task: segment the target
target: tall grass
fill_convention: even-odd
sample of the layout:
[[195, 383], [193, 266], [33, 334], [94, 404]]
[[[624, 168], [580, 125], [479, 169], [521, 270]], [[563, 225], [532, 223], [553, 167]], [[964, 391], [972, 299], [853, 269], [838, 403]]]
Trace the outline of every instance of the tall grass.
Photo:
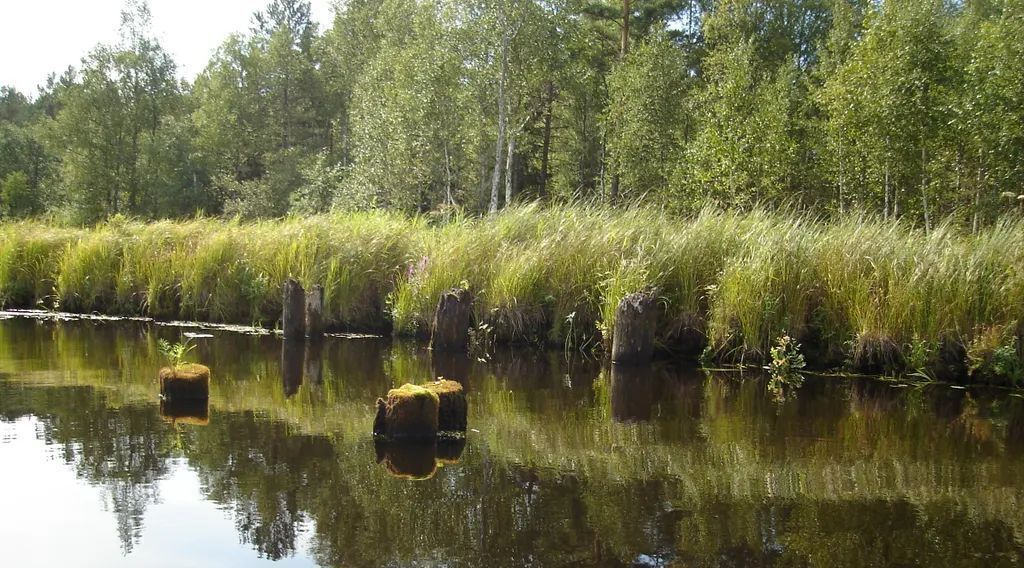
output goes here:
[[117, 219], [91, 229], [71, 229], [24, 221], [0, 226], [0, 300], [7, 306], [25, 307], [57, 298], [65, 309], [274, 326], [280, 315], [282, 282], [289, 277], [324, 286], [328, 325], [341, 329], [427, 335], [439, 295], [448, 288], [464, 285], [473, 291], [476, 321], [500, 341], [544, 343], [565, 346], [598, 346], [614, 329], [616, 307], [623, 296], [645, 288], [659, 291], [659, 340], [665, 350], [732, 361], [762, 362], [775, 338], [787, 334], [803, 344], [810, 362], [825, 365], [851, 364], [858, 369], [889, 372], [992, 359], [977, 349], [998, 350], [1002, 357], [1018, 346], [1024, 317], [1024, 222], [1007, 220], [973, 236], [945, 224], [927, 234], [915, 228], [870, 217], [852, 217], [830, 222], [790, 213], [703, 211], [689, 218], [672, 217], [655, 210], [526, 205], [486, 218], [455, 218], [440, 224], [381, 212], [339, 214], [248, 223], [202, 219], [146, 223]]

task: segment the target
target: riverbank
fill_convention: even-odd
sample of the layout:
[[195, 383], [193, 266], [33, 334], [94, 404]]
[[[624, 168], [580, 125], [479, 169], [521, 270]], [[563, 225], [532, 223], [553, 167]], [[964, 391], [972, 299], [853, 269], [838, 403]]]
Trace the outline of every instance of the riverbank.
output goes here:
[[936, 379], [1007, 384], [1022, 380], [1024, 368], [1020, 338], [1024, 332], [1024, 223], [1011, 221], [968, 236], [947, 225], [929, 232], [867, 218], [824, 223], [798, 215], [707, 211], [686, 220], [648, 210], [524, 206], [485, 219], [412, 219], [388, 213], [351, 213], [248, 223], [207, 219], [147, 223], [117, 220], [89, 229], [56, 227], [32, 221], [0, 225], [0, 299], [5, 307], [30, 307], [274, 327], [281, 312], [281, 283], [291, 275], [307, 286], [324, 285], [326, 323], [334, 330], [424, 336], [441, 291], [463, 285], [474, 291], [477, 343], [544, 343], [568, 349], [599, 349], [614, 327], [615, 307], [624, 295], [651, 286], [660, 296], [658, 343], [663, 354], [735, 363], [763, 363], [778, 336], [795, 336], [812, 368], [846, 368], [867, 373], [921, 372]]

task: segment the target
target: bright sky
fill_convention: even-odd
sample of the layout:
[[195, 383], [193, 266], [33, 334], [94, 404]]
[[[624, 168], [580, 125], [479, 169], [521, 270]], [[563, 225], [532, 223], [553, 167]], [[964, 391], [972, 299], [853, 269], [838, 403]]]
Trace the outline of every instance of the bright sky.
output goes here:
[[[0, 85], [12, 85], [32, 98], [36, 95], [36, 86], [44, 83], [48, 74], [54, 72], [60, 73], [70, 65], [79, 66], [81, 58], [99, 43], [113, 43], [117, 40], [124, 0], [0, 0]], [[249, 30], [253, 12], [264, 9], [270, 0], [149, 0], [153, 29], [161, 44], [175, 59], [181, 76], [190, 79], [202, 70], [214, 50], [230, 33]], [[332, 22], [331, 0], [311, 0], [313, 16], [322, 30]]]

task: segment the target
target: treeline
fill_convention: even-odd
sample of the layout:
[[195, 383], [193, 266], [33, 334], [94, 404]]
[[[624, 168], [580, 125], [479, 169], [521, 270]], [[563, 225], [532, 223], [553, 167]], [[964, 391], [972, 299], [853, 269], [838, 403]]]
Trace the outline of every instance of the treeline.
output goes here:
[[118, 214], [149, 218], [212, 214], [270, 217], [335, 209], [387, 208], [409, 212], [453, 210], [494, 211], [516, 201], [548, 200], [641, 201], [685, 212], [713, 201], [727, 207], [788, 206], [833, 215], [856, 209], [930, 228], [948, 216], [975, 227], [1024, 206], [1024, 0], [718, 0], [350, 0], [338, 5], [333, 22], [321, 29], [302, 0], [275, 0], [253, 17], [251, 30], [229, 36], [194, 82], [179, 81], [175, 62], [152, 35], [147, 5], [133, 0], [125, 8], [118, 43], [98, 46], [76, 67], [54, 76], [31, 98], [6, 86], [0, 93], [0, 210], [4, 216], [49, 215], [85, 223]]

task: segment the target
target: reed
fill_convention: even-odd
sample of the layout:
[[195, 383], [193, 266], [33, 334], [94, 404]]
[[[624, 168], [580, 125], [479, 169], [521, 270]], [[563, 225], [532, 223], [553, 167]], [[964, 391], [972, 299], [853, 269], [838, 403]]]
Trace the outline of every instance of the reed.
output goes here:
[[[662, 350], [690, 356], [701, 353], [718, 360], [762, 363], [777, 338], [790, 335], [804, 347], [809, 364], [887, 373], [955, 367], [992, 381], [1014, 382], [1022, 376], [995, 378], [1004, 369], [1024, 369], [1005, 360], [1015, 350], [1020, 363], [1020, 337], [1024, 319], [1024, 222], [1008, 220], [971, 235], [948, 223], [928, 232], [864, 215], [829, 221], [788, 212], [726, 212], [709, 208], [685, 219], [647, 208], [616, 209], [578, 205], [523, 205], [486, 218], [455, 217], [441, 222], [380, 212], [344, 213], [248, 223], [203, 218], [149, 223], [116, 219], [90, 229], [63, 228], [32, 221], [0, 225], [0, 298], [5, 306], [28, 307], [58, 299], [63, 309], [274, 326], [281, 312], [281, 283], [289, 277], [324, 286], [326, 324], [336, 329], [427, 336], [438, 298], [445, 289], [467, 286], [475, 295], [475, 321], [497, 340], [587, 348], [602, 345], [614, 330], [615, 307], [624, 295], [649, 287], [659, 291], [659, 338]], [[998, 370], [979, 368], [998, 359]]]

